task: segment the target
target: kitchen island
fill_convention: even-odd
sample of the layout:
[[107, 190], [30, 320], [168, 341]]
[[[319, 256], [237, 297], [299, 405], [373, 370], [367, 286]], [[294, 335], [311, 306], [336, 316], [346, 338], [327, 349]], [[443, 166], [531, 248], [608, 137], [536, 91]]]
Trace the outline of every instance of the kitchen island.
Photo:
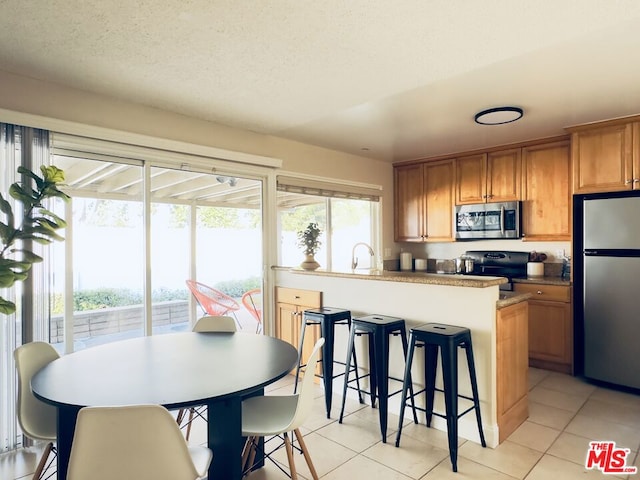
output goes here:
[[[525, 420], [527, 415], [526, 405], [527, 365], [526, 317], [527, 295], [500, 299], [499, 285], [507, 282], [506, 278], [496, 277], [405, 272], [370, 272], [366, 271], [342, 272], [310, 271], [275, 268], [276, 286], [322, 292], [322, 305], [349, 309], [354, 317], [373, 314], [388, 315], [405, 319], [408, 331], [413, 326], [431, 322], [467, 327], [471, 330], [484, 431], [488, 446], [495, 447], [505, 435], [500, 433], [500, 423], [511, 429]], [[505, 359], [504, 352], [498, 352], [498, 311], [501, 303], [505, 309], [520, 305], [516, 316], [511, 311], [507, 318], [518, 325], [509, 329], [509, 335], [518, 335], [525, 338], [515, 343], [509, 341], [510, 348]], [[400, 342], [392, 342], [390, 357], [390, 376], [402, 379], [404, 367]], [[467, 414], [459, 420], [459, 433], [462, 437], [479, 443], [477, 426], [473, 417]], [[471, 396], [470, 388], [463, 351], [460, 351], [460, 394]], [[515, 413], [523, 418], [509, 419], [508, 426], [498, 414], [498, 403], [505, 412], [505, 401], [520, 405]], [[340, 328], [336, 332], [335, 357], [346, 356], [347, 332]], [[519, 377], [517, 385], [525, 385], [525, 392], [505, 392], [505, 386], [498, 383], [511, 382], [514, 374]], [[414, 383], [423, 384], [423, 361], [414, 361]], [[389, 402], [390, 412], [399, 412], [399, 396], [393, 396]], [[446, 431], [446, 421], [435, 416], [431, 426]], [[511, 365], [507, 379], [498, 360], [500, 356], [501, 363]], [[436, 409], [444, 412], [444, 407], [436, 395]], [[333, 391], [341, 391], [342, 380], [338, 379]], [[460, 400], [461, 412], [467, 401]], [[357, 346], [358, 352], [364, 352], [362, 344]], [[498, 402], [498, 391], [503, 398]], [[389, 391], [396, 390], [392, 384]]]

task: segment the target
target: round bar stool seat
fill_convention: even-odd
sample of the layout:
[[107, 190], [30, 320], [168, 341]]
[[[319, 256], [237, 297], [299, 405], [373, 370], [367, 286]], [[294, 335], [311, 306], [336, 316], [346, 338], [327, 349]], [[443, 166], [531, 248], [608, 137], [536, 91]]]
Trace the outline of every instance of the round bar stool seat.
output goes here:
[[[330, 413], [332, 405], [333, 383], [333, 379], [345, 375], [344, 372], [334, 375], [334, 362], [343, 365], [345, 363], [334, 360], [334, 353], [335, 325], [346, 325], [349, 329], [351, 326], [351, 311], [332, 307], [322, 307], [317, 309], [310, 309], [303, 312], [299, 344], [299, 359], [296, 371], [296, 384], [294, 388], [294, 393], [296, 392], [300, 369], [306, 366], [302, 362], [302, 350], [304, 342], [305, 331], [307, 325], [319, 325], [321, 337], [326, 340], [322, 349], [322, 357], [321, 361], [322, 369], [322, 377], [324, 386], [326, 410], [327, 418], [330, 418]], [[357, 362], [354, 356], [354, 369], [357, 369]]]
[[[386, 437], [388, 413], [388, 398], [402, 391], [400, 390], [390, 393], [388, 385], [390, 379], [402, 382], [402, 379], [389, 376], [389, 340], [391, 336], [401, 336], [403, 352], [405, 362], [407, 357], [407, 339], [404, 319], [382, 315], [369, 315], [361, 317], [353, 318], [349, 339], [349, 345], [347, 351], [346, 370], [350, 372], [351, 355], [356, 353], [354, 342], [356, 336], [367, 335], [369, 339], [369, 363], [370, 373], [360, 376], [356, 369], [356, 377], [353, 381], [369, 376], [370, 386], [370, 391], [361, 391], [358, 384], [358, 391], [370, 395], [372, 407], [375, 407], [376, 397], [379, 401], [379, 419], [383, 443], [386, 443]], [[339, 423], [342, 423], [344, 412], [347, 387], [350, 381], [347, 375], [344, 386], [343, 397]], [[414, 419], [417, 423], [415, 408], [413, 411]], [[409, 390], [413, 393], [411, 385]]]
[[[412, 401], [413, 408], [425, 412], [427, 426], [430, 427], [433, 414], [446, 420], [450, 455], [453, 471], [457, 473], [458, 423], [458, 419], [470, 411], [475, 410], [480, 439], [482, 446], [486, 447], [482, 424], [471, 336], [469, 328], [433, 323], [429, 323], [410, 329], [409, 350], [406, 364], [401, 403], [400, 420], [396, 440], [396, 447], [399, 446], [402, 428], [402, 420], [407, 400], [407, 389], [411, 398], [426, 392], [426, 408], [416, 407]], [[411, 369], [415, 347], [425, 347], [424, 359], [425, 363], [425, 388], [414, 393], [411, 388]], [[458, 393], [458, 347], [465, 349], [472, 393], [472, 398]], [[435, 390], [444, 393], [446, 413], [444, 415], [433, 411]], [[444, 389], [435, 388], [438, 350], [441, 354]], [[458, 414], [458, 397], [471, 401], [473, 406]]]

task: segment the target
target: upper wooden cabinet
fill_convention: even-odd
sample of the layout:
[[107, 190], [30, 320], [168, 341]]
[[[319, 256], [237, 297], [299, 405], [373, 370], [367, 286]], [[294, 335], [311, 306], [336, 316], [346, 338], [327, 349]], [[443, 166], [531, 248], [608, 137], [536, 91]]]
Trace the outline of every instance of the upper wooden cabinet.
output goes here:
[[619, 191], [634, 189], [640, 189], [640, 123], [626, 122], [600, 126], [579, 127], [572, 134], [573, 193], [585, 193]]
[[521, 148], [505, 150], [460, 157], [456, 160], [456, 204], [460, 205], [465, 204], [492, 202], [515, 201], [520, 199], [521, 179]]
[[431, 162], [394, 167], [395, 217], [395, 241], [417, 242], [440, 241], [451, 241], [453, 237], [453, 190], [455, 167], [454, 159]]
[[562, 241], [571, 239], [571, 188], [570, 184], [571, 170], [570, 145], [568, 141], [526, 147], [522, 149], [522, 204], [523, 240], [534, 241]]

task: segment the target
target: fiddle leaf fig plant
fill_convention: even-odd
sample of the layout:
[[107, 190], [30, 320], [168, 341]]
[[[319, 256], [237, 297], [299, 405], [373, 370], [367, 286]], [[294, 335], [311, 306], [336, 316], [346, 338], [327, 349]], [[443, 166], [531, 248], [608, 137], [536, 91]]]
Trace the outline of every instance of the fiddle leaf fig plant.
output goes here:
[[[11, 288], [15, 283], [26, 279], [33, 264], [43, 261], [43, 258], [21, 245], [23, 241], [28, 240], [45, 245], [65, 239], [56, 232], [66, 226], [66, 222], [60, 217], [43, 206], [43, 202], [47, 199], [57, 197], [67, 202], [70, 197], [57, 187], [64, 181], [64, 171], [54, 166], [40, 166], [42, 177], [23, 167], [18, 167], [18, 173], [23, 174], [25, 179], [22, 183], [16, 182], [10, 186], [9, 195], [23, 205], [23, 214], [20, 223], [16, 226], [16, 219], [10, 204], [0, 192], [0, 288]], [[7, 314], [15, 313], [16, 304], [0, 296], [0, 314]]]

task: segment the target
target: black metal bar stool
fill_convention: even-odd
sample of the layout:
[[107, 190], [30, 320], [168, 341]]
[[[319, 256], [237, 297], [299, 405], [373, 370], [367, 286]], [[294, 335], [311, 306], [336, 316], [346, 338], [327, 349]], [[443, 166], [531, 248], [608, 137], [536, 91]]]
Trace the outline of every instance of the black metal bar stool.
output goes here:
[[[375, 407], [376, 397], [379, 401], [379, 418], [383, 444], [386, 443], [386, 436], [388, 412], [388, 398], [402, 391], [400, 390], [390, 393], [388, 385], [390, 379], [402, 382], [402, 379], [389, 376], [389, 337], [394, 336], [401, 336], [404, 358], [406, 362], [408, 346], [404, 319], [381, 315], [370, 315], [362, 317], [353, 318], [349, 339], [349, 345], [347, 350], [346, 371], [350, 372], [351, 356], [356, 354], [354, 342], [356, 336], [367, 335], [369, 340], [369, 374], [360, 376], [356, 369], [356, 378], [352, 380], [345, 379], [342, 404], [339, 422], [342, 423], [344, 412], [346, 395], [348, 383], [368, 376], [370, 380], [370, 391], [361, 391], [358, 383], [358, 392], [370, 395], [372, 407]], [[415, 408], [413, 411], [414, 419], [417, 423]], [[413, 393], [411, 385], [409, 390]]]
[[[412, 407], [426, 413], [426, 423], [429, 428], [433, 414], [446, 419], [450, 455], [453, 471], [457, 473], [458, 425], [458, 419], [470, 411], [475, 410], [477, 423], [482, 446], [486, 447], [482, 424], [471, 336], [471, 331], [467, 328], [433, 323], [429, 323], [410, 329], [409, 351], [405, 369], [405, 374], [402, 393], [400, 419], [396, 440], [396, 447], [399, 447], [402, 427], [402, 419], [407, 399], [407, 390], [410, 390], [410, 399], [426, 391], [426, 408], [418, 407], [412, 402]], [[411, 388], [411, 368], [413, 360], [414, 351], [416, 347], [425, 347], [425, 388], [414, 393]], [[465, 396], [458, 393], [458, 346], [465, 349], [472, 391], [472, 397]], [[437, 413], [433, 411], [434, 398], [435, 391], [444, 392], [446, 414]], [[441, 353], [444, 390], [435, 387], [438, 352], [439, 348]], [[458, 415], [458, 396], [474, 402], [472, 406]]]
[[[321, 307], [323, 308], [306, 310], [303, 313], [299, 344], [299, 359], [296, 371], [296, 384], [294, 388], [294, 394], [297, 390], [297, 385], [300, 369], [307, 366], [302, 363], [301, 358], [305, 332], [307, 325], [320, 325], [321, 336], [326, 340], [322, 349], [322, 374], [318, 375], [323, 379], [327, 417], [330, 418], [330, 414], [332, 402], [333, 379], [334, 379], [346, 374], [344, 372], [334, 375], [333, 370], [334, 362], [345, 366], [345, 363], [334, 360], [334, 327], [337, 325], [345, 325], [350, 328], [351, 326], [351, 311], [330, 307]], [[357, 361], [354, 355], [354, 369], [357, 369]], [[363, 401], [361, 395], [359, 395], [360, 401]]]

